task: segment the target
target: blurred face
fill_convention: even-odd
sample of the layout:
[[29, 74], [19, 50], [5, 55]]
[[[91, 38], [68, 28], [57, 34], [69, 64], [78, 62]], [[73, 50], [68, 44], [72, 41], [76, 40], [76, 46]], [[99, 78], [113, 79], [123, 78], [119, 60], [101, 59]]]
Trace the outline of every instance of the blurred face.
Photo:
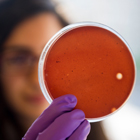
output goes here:
[[54, 15], [50, 13], [42, 13], [26, 20], [18, 25], [12, 32], [9, 37], [4, 44], [4, 51], [2, 57], [2, 73], [1, 78], [4, 89], [4, 94], [6, 101], [10, 107], [14, 110], [16, 114], [22, 117], [26, 117], [35, 119], [35, 118], [39, 116], [44, 109], [48, 106], [48, 104], [43, 95], [40, 89], [38, 81], [38, 63], [39, 57], [43, 48], [47, 42], [56, 32], [62, 28], [62, 26]]

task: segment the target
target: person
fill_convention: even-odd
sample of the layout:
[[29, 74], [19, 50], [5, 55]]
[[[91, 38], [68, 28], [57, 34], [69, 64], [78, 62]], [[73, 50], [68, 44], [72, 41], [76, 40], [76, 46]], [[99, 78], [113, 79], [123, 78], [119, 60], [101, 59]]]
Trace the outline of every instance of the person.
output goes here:
[[77, 102], [75, 96], [71, 95], [67, 95], [54, 100], [50, 107], [45, 99], [40, 89], [38, 81], [38, 63], [39, 57], [43, 48], [48, 41], [55, 33], [68, 24], [55, 10], [54, 6], [50, 0], [4, 0], [0, 2], [0, 109], [1, 113], [0, 118], [0, 139], [5, 140], [18, 140], [22, 138], [26, 140], [36, 139], [40, 140], [47, 139], [59, 139], [62, 135], [63, 139], [81, 139], [85, 139], [89, 133], [88, 139], [105, 139], [100, 123], [95, 123], [91, 124], [91, 131], [89, 135], [90, 127], [89, 122], [85, 120], [84, 112], [80, 110], [73, 110], [73, 109]]

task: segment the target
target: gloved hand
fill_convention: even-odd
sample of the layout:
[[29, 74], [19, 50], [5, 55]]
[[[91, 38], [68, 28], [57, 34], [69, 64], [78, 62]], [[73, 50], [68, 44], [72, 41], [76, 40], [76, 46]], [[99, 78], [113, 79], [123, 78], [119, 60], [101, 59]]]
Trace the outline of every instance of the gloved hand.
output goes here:
[[78, 109], [73, 109], [76, 105], [77, 104], [77, 100], [75, 96], [73, 95], [68, 94], [60, 97], [53, 100], [52, 104], [42, 113], [30, 127], [22, 140], [67, 140], [86, 140], [88, 133], [89, 135], [90, 129], [90, 125], [88, 121], [86, 119], [85, 121], [85, 116], [84, 112]]

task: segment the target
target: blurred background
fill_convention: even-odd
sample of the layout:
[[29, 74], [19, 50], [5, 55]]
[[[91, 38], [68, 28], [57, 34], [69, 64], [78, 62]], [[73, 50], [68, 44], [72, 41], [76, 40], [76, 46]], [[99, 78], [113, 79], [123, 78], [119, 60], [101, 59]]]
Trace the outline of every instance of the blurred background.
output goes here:
[[109, 140], [140, 140], [140, 85], [140, 14], [140, 0], [115, 0], [117, 1], [109, 0], [57, 0], [53, 0], [57, 6], [56, 8], [59, 13], [61, 14], [71, 23], [79, 22], [84, 21], [89, 21], [98, 22], [106, 25], [112, 28], [122, 35], [126, 41], [127, 41], [130, 46], [134, 56], [136, 64], [137, 74], [136, 83], [133, 92], [125, 106], [118, 112], [112, 116], [107, 119], [103, 121], [103, 127]]

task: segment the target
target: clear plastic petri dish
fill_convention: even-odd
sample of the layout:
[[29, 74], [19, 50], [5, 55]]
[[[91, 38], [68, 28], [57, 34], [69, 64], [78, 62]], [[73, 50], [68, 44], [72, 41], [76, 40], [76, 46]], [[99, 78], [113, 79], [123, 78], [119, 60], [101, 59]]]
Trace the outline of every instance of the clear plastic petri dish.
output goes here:
[[104, 119], [118, 111], [126, 102], [130, 96], [133, 90], [135, 82], [136, 72], [136, 67], [133, 55], [131, 50], [128, 44], [121, 35], [111, 28], [105, 25], [99, 23], [91, 22], [82, 22], [80, 23], [71, 24], [63, 28], [53, 36], [45, 46], [42, 52], [40, 57], [38, 69], [39, 83], [42, 91], [47, 101], [50, 103], [54, 100], [53, 99], [66, 94], [72, 94], [76, 96], [78, 100], [76, 107], [84, 111], [87, 119], [90, 122], [95, 122], [100, 121]]

